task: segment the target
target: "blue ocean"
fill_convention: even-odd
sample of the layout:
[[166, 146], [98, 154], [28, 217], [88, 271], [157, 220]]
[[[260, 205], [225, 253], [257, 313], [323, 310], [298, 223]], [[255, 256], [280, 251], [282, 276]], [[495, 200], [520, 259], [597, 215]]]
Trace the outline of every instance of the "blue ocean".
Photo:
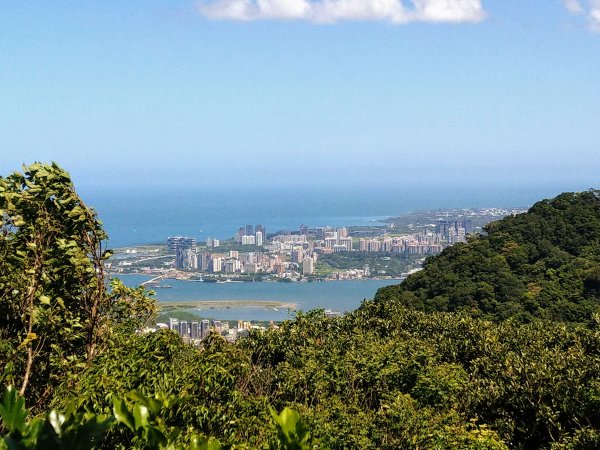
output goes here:
[[233, 187], [212, 188], [139, 186], [124, 188], [79, 188], [87, 204], [95, 208], [109, 235], [109, 246], [114, 248], [133, 245], [163, 243], [168, 236], [179, 235], [192, 236], [203, 242], [208, 237], [223, 239], [233, 238], [238, 228], [247, 224], [264, 225], [268, 234], [282, 229], [297, 230], [302, 223], [310, 227], [362, 225], [373, 224], [384, 218], [418, 210], [446, 208], [528, 206], [538, 199], [556, 195], [561, 191], [551, 188], [519, 189], [508, 186], [476, 187], [429, 186], [363, 187], [358, 183], [348, 187], [331, 186], [281, 187], [266, 188], [246, 187], [238, 183]]

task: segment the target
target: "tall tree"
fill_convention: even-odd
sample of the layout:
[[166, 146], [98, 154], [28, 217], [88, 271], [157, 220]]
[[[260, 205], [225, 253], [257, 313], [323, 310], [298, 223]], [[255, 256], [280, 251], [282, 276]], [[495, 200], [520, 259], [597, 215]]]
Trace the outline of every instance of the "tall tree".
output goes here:
[[75, 368], [89, 365], [98, 350], [99, 341], [107, 327], [107, 319], [112, 297], [107, 292], [104, 262], [109, 255], [102, 244], [106, 236], [94, 210], [87, 207], [77, 193], [67, 172], [54, 163], [50, 165], [35, 163], [0, 180], [0, 336], [2, 340], [0, 352], [4, 365], [2, 377], [19, 386], [20, 393], [41, 402], [50, 394], [52, 380]]

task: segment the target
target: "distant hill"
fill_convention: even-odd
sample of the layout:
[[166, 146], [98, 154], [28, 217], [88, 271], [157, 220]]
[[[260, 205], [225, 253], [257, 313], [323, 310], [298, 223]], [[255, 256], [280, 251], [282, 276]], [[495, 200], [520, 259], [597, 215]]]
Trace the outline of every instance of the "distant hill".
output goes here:
[[470, 237], [468, 244], [458, 244], [445, 249], [440, 255], [426, 259], [423, 270], [410, 276], [402, 284], [379, 289], [375, 297], [376, 302], [399, 302], [403, 305], [425, 311], [465, 311], [474, 316], [497, 321], [513, 317], [521, 321], [539, 318], [565, 322], [590, 322], [593, 313], [600, 309], [600, 190], [591, 190], [579, 193], [564, 193], [553, 199], [539, 201], [526, 213], [508, 217], [484, 227], [486, 234]]

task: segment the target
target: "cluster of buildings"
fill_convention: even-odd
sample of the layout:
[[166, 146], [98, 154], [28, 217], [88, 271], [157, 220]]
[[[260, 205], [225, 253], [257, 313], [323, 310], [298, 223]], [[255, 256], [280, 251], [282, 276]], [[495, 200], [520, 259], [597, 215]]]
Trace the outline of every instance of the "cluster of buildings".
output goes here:
[[347, 228], [343, 227], [334, 229], [330, 228], [322, 228], [318, 229], [318, 234], [323, 233], [323, 238], [315, 240], [315, 251], [323, 254], [327, 254], [341, 252], [349, 252], [353, 250], [353, 239], [348, 234]]
[[[207, 251], [198, 252], [196, 239], [188, 237], [169, 237], [167, 241], [167, 247], [169, 251], [175, 253], [175, 265], [177, 269], [197, 271], [218, 274], [252, 274], [265, 273], [283, 276], [291, 270], [298, 271], [305, 275], [310, 275], [314, 273], [318, 253], [309, 249], [309, 244], [305, 236], [291, 235], [278, 235], [273, 238], [272, 244], [266, 246], [266, 252], [243, 252], [231, 250], [227, 253], [217, 253], [208, 251], [210, 247], [207, 242]], [[254, 229], [250, 224], [244, 228], [240, 228], [236, 237], [241, 245], [263, 245], [262, 236], [265, 230], [260, 224]], [[252, 235], [244, 234], [253, 231]]]
[[422, 233], [397, 237], [390, 237], [384, 234], [381, 238], [359, 239], [359, 251], [366, 252], [398, 253], [402, 254], [419, 255], [431, 255], [440, 253], [443, 248], [440, 235], [423, 230]]
[[450, 245], [460, 242], [466, 242], [466, 235], [473, 234], [473, 229], [472, 220], [468, 219], [456, 220], [451, 221], [445, 220], [440, 220], [436, 222], [435, 229], [435, 233], [447, 240]]
[[466, 237], [474, 231], [471, 219], [464, 220], [440, 220], [435, 223], [435, 231], [432, 232], [425, 229], [420, 233], [409, 235], [390, 237], [386, 234], [377, 238], [363, 238], [359, 239], [359, 251], [366, 252], [399, 253], [413, 255], [432, 255], [440, 253], [446, 244], [451, 245], [461, 242], [466, 242]]
[[251, 225], [247, 225], [244, 227], [240, 227], [235, 237], [236, 242], [242, 245], [251, 245], [262, 246], [266, 239], [266, 231], [263, 225], [257, 225], [254, 227]]
[[328, 254], [338, 252], [348, 252], [353, 250], [353, 238], [348, 235], [347, 228], [343, 227], [337, 228], [320, 228], [309, 230], [302, 225], [299, 232], [293, 233], [287, 231], [283, 231], [273, 236], [270, 242], [265, 246], [269, 251], [276, 252], [287, 252], [299, 249], [320, 254]]
[[[248, 321], [238, 320], [236, 325], [230, 325], [229, 321], [214, 320], [204, 319], [197, 321], [190, 321], [182, 319], [170, 318], [168, 323], [157, 323], [155, 329], [148, 329], [148, 331], [153, 331], [157, 329], [167, 329], [176, 332], [183, 340], [186, 343], [199, 346], [202, 340], [208, 337], [211, 333], [221, 335], [229, 342], [235, 342], [238, 338], [247, 337], [252, 330], [265, 331], [266, 327]], [[328, 309], [324, 311], [324, 316], [328, 318], [335, 318], [343, 316], [341, 312]], [[274, 329], [278, 329], [278, 325], [271, 319], [269, 322], [269, 328]]]
[[[193, 321], [181, 320], [174, 318], [169, 318], [169, 323], [158, 323], [156, 328], [163, 329], [168, 329], [174, 331], [187, 343], [197, 345], [211, 333], [215, 333], [221, 335], [228, 341], [233, 342], [239, 338], [248, 336], [250, 330], [264, 330], [265, 328], [257, 325], [253, 325], [250, 321], [237, 321], [237, 327], [231, 327], [228, 321], [212, 320], [205, 319], [198, 321]], [[272, 320], [269, 325], [274, 328], [275, 326]]]
[[[440, 253], [444, 246], [466, 241], [466, 236], [474, 230], [470, 219], [464, 220], [439, 220], [430, 226], [436, 230], [425, 229], [421, 232], [409, 235], [391, 236], [385, 233], [380, 236], [363, 238], [358, 239], [358, 248], [354, 248], [354, 241], [345, 227], [331, 227], [309, 228], [303, 225], [295, 232], [281, 231], [269, 236], [269, 241], [265, 240], [266, 232], [264, 225], [248, 225], [239, 228], [235, 236], [235, 241], [241, 245], [260, 246], [262, 251], [241, 252], [234, 249], [228, 252], [218, 252], [214, 249], [221, 244], [217, 239], [208, 238], [205, 251], [198, 252], [196, 239], [189, 237], [168, 237], [167, 247], [170, 252], [175, 253], [175, 265], [177, 269], [217, 274], [271, 274], [284, 278], [294, 274], [313, 275], [319, 255], [353, 251], [394, 254], [419, 255], [431, 255]], [[356, 276], [369, 276], [367, 271]]]

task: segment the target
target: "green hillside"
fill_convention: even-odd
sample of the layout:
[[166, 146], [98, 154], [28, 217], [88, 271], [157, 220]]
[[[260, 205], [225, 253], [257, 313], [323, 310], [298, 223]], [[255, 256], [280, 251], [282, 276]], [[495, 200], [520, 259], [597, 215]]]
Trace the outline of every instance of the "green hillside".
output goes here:
[[472, 237], [467, 244], [458, 244], [444, 250], [440, 255], [427, 259], [422, 271], [411, 276], [400, 285], [380, 289], [374, 299], [378, 302], [396, 301], [406, 306], [426, 311], [464, 311], [471, 315], [492, 320], [503, 320], [510, 317], [529, 322], [533, 318], [549, 319], [554, 321], [587, 323], [600, 306], [600, 191], [591, 190], [580, 193], [564, 193], [553, 199], [538, 202], [526, 213], [491, 223], [485, 229], [486, 235]]

